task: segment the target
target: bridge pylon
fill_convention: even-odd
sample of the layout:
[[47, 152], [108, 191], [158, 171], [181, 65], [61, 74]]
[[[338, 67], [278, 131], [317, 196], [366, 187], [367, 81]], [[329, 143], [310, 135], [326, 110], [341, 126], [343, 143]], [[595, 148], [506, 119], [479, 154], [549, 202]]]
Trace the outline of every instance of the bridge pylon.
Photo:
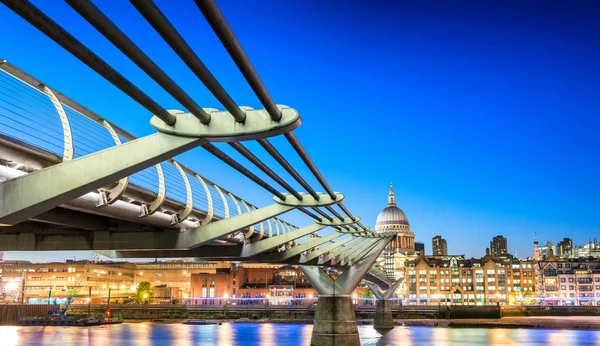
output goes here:
[[342, 345], [347, 346], [360, 346], [360, 341], [354, 308], [351, 293], [367, 273], [390, 240], [389, 238], [380, 238], [367, 256], [347, 268], [333, 279], [322, 267], [301, 265], [300, 268], [319, 295], [311, 340], [311, 345], [322, 346]]
[[375, 295], [377, 299], [376, 306], [376, 313], [373, 325], [375, 329], [394, 329], [394, 323], [389, 299], [402, 281], [403, 280], [398, 280], [390, 287], [386, 290], [382, 289], [379, 285], [373, 282], [365, 280], [367, 285]]

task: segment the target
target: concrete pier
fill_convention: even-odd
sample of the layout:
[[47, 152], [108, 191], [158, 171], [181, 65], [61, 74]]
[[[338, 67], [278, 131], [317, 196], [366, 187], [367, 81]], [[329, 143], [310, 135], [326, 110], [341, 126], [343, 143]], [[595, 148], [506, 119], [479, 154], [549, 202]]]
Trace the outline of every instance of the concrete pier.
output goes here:
[[377, 300], [376, 311], [374, 321], [374, 325], [373, 325], [375, 329], [393, 329], [394, 325], [391, 308], [389, 300]]
[[332, 346], [336, 345], [351, 346], [360, 346], [360, 342], [353, 303], [351, 296], [320, 296], [318, 301], [311, 341], [311, 346]]

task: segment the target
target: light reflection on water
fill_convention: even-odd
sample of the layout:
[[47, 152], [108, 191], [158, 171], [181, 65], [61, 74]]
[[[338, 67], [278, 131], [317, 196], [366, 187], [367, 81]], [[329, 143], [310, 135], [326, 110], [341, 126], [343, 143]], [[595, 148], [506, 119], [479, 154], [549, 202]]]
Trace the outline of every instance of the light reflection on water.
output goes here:
[[[123, 345], [195, 345], [242, 346], [309, 345], [313, 325], [289, 324], [245, 324], [225, 323], [221, 325], [197, 325], [134, 323], [125, 324], [94, 327], [24, 327], [0, 326], [0, 346], [35, 345], [70, 346]], [[503, 346], [526, 345], [554, 345], [558, 346], [577, 345], [590, 345], [600, 346], [600, 331], [578, 330], [510, 329], [410, 327], [398, 327], [386, 332], [376, 330], [369, 326], [359, 326], [359, 332], [363, 346], [405, 345], [409, 346], [416, 345], [454, 346], [461, 345], [499, 345]]]

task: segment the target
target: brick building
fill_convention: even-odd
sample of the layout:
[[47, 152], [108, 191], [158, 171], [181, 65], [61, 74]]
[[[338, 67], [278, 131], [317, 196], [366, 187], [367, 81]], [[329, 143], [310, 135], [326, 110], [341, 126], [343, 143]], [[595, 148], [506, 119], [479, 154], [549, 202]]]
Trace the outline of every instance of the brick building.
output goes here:
[[485, 257], [478, 259], [465, 259], [460, 256], [436, 256], [426, 257], [422, 256], [415, 260], [407, 262], [405, 276], [407, 280], [405, 297], [407, 297], [406, 303], [412, 305], [444, 305], [451, 304], [474, 305], [503, 304], [522, 302], [523, 300], [535, 298], [535, 287], [534, 262], [530, 260], [521, 261], [509, 258], [498, 259], [491, 256], [488, 249]]

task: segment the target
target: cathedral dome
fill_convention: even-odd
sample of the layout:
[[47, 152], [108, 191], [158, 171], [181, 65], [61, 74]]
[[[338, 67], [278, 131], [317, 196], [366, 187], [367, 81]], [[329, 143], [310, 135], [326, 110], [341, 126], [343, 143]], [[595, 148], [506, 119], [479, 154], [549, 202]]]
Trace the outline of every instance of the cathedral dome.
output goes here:
[[393, 189], [392, 184], [390, 184], [390, 189], [388, 197], [388, 206], [382, 210], [379, 214], [377, 218], [375, 227], [378, 232], [391, 230], [400, 231], [410, 231], [408, 219], [406, 215], [401, 209], [396, 206], [395, 195]]

